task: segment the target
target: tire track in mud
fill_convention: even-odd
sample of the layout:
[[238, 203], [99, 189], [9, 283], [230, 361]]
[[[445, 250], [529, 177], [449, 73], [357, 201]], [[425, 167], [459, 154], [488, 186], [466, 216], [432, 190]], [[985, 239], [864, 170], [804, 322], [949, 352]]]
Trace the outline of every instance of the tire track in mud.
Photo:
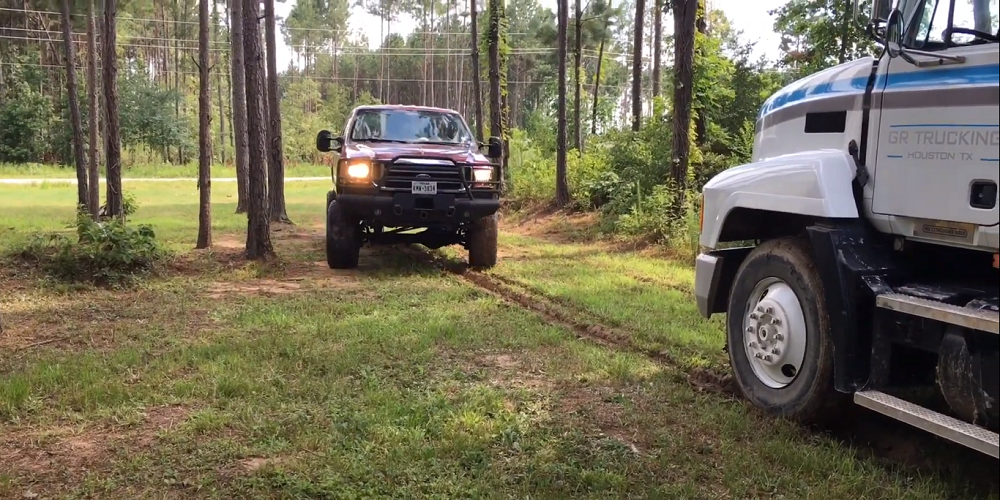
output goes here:
[[[872, 458], [887, 468], [896, 469], [902, 466], [920, 473], [932, 474], [953, 485], [971, 485], [977, 498], [987, 498], [996, 494], [1000, 487], [995, 475], [996, 461], [985, 456], [860, 407], [851, 405], [846, 408], [841, 419], [824, 425], [803, 425], [803, 431], [826, 436], [853, 449], [859, 459]], [[405, 247], [405, 253], [436, 267], [507, 303], [535, 313], [553, 323], [571, 329], [578, 338], [613, 350], [641, 355], [672, 371], [675, 379], [687, 383], [697, 390], [744, 402], [730, 374], [704, 369], [686, 367], [667, 352], [649, 349], [636, 344], [627, 328], [607, 326], [604, 320], [565, 301], [553, 298], [515, 279], [482, 272], [471, 268], [465, 263], [438, 253], [414, 247]], [[628, 272], [629, 277], [653, 286], [668, 285], [657, 279], [643, 279]], [[668, 288], [683, 292], [682, 287], [674, 285]]]
[[731, 376], [706, 369], [686, 367], [667, 352], [646, 348], [638, 345], [632, 340], [633, 334], [625, 329], [606, 325], [607, 320], [576, 308], [562, 300], [554, 299], [513, 279], [489, 274], [469, 268], [466, 264], [439, 254], [415, 248], [404, 248], [406, 253], [437, 267], [506, 302], [539, 315], [551, 322], [567, 328], [575, 333], [578, 338], [613, 350], [640, 355], [672, 370], [678, 379], [682, 379], [697, 389], [729, 397], [739, 397]]

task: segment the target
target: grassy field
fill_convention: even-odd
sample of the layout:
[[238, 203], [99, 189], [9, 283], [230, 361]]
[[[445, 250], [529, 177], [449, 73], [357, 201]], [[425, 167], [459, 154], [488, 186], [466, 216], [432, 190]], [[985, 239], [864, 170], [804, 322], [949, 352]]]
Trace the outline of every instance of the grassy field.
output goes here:
[[[75, 169], [69, 166], [60, 166], [36, 164], [0, 164], [0, 179], [68, 179], [75, 178], [76, 174]], [[184, 165], [160, 164], [126, 164], [123, 170], [123, 178], [195, 178], [198, 174], [197, 162]], [[286, 166], [286, 175], [290, 177], [328, 177], [330, 173], [329, 167], [321, 165], [295, 164]], [[212, 167], [213, 177], [225, 178], [230, 177], [235, 177], [235, 169], [231, 164], [225, 165], [217, 164]]]
[[[322, 261], [322, 206], [328, 182], [288, 183], [289, 216], [298, 224], [274, 232], [279, 259], [267, 265], [246, 264], [239, 256], [246, 220], [233, 214], [235, 184], [214, 184], [215, 249], [194, 252], [197, 190], [188, 182], [128, 185], [140, 205], [133, 222], [151, 224], [176, 255], [165, 270], [135, 289], [118, 291], [54, 287], [8, 259], [0, 272], [0, 305], [6, 329], [0, 336], [0, 498], [276, 498], [285, 499], [426, 498], [611, 499], [998, 499], [995, 462], [891, 423], [852, 413], [844, 428], [813, 430], [762, 416], [720, 388], [692, 383], [691, 373], [725, 369], [720, 322], [699, 319], [690, 296], [692, 269], [654, 250], [631, 251], [585, 238], [586, 217], [547, 217], [532, 224], [504, 225], [500, 265], [485, 276], [511, 289], [630, 338], [603, 346], [552, 313], [526, 306], [443, 270], [418, 249], [365, 248], [358, 271], [331, 272]], [[71, 220], [74, 186], [0, 186], [0, 253], [10, 253], [34, 231], [66, 231]], [[446, 248], [436, 254], [453, 263], [465, 255]]]

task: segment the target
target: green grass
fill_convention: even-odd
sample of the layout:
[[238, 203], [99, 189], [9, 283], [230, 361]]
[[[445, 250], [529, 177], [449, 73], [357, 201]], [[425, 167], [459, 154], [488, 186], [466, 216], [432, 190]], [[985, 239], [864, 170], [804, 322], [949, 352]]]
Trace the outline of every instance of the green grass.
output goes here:
[[[23, 179], [71, 179], [76, 177], [75, 168], [68, 166], [34, 164], [0, 164], [0, 178]], [[122, 174], [124, 178], [195, 178], [198, 174], [198, 166], [195, 162], [183, 165], [163, 164], [132, 164], [126, 163]], [[286, 175], [290, 177], [329, 177], [330, 173], [329, 167], [322, 165], [300, 164], [286, 165]], [[225, 165], [217, 164], [212, 166], [213, 177], [235, 177], [235, 170], [232, 164]], [[105, 173], [102, 166], [101, 177], [103, 178]]]
[[[190, 265], [129, 291], [80, 290], [65, 294], [10, 272], [0, 272], [0, 304], [7, 330], [0, 340], [0, 498], [20, 498], [27, 490], [47, 498], [232, 498], [319, 499], [389, 498], [690, 499], [904, 499], [977, 498], [984, 490], [972, 487], [957, 461], [919, 470], [864, 457], [836, 440], [757, 413], [741, 402], [697, 390], [685, 382], [682, 369], [584, 342], [573, 333], [391, 248], [366, 249], [356, 272], [333, 272], [322, 266], [318, 229], [275, 234], [281, 262], [262, 268], [206, 253], [184, 256]], [[603, 252], [595, 244], [563, 244], [507, 233], [503, 238], [504, 257], [495, 272], [631, 331], [644, 343], [667, 345], [710, 360], [721, 342], [718, 325], [696, 320], [690, 298], [680, 289], [691, 284], [689, 267], [641, 255]], [[71, 218], [72, 187], [0, 187], [0, 241], [23, 238], [28, 231], [59, 229]], [[128, 187], [141, 204], [135, 222], [149, 222], [176, 249], [190, 248], [196, 232], [196, 190], [182, 182]], [[319, 224], [326, 183], [290, 183], [287, 189], [290, 215], [302, 226]], [[214, 186], [217, 237], [241, 241], [242, 224], [222, 183]]]

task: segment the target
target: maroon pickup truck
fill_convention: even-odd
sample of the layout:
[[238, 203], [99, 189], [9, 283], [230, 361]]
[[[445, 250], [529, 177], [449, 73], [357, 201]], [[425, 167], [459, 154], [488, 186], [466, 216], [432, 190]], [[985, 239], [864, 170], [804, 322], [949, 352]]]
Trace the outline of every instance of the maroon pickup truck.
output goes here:
[[418, 106], [376, 105], [357, 107], [352, 111], [342, 135], [336, 136], [324, 129], [317, 135], [317, 150], [324, 152], [335, 151], [340, 155], [332, 172], [334, 188], [327, 196], [326, 248], [328, 265], [335, 269], [355, 268], [358, 264], [360, 248], [365, 244], [418, 243], [433, 249], [460, 243], [469, 251], [469, 264], [474, 267], [492, 267], [497, 261], [497, 212], [500, 206], [502, 141], [492, 136], [487, 145], [477, 142], [462, 116], [453, 110]]

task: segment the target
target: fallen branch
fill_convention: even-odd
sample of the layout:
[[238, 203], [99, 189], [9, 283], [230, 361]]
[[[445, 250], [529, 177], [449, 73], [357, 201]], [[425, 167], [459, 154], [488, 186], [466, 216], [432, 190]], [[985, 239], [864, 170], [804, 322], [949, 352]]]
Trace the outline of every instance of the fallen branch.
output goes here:
[[21, 347], [17, 349], [19, 351], [26, 350], [31, 348], [40, 346], [61, 341], [65, 340], [70, 337], [62, 337], [54, 338], [32, 343]]

